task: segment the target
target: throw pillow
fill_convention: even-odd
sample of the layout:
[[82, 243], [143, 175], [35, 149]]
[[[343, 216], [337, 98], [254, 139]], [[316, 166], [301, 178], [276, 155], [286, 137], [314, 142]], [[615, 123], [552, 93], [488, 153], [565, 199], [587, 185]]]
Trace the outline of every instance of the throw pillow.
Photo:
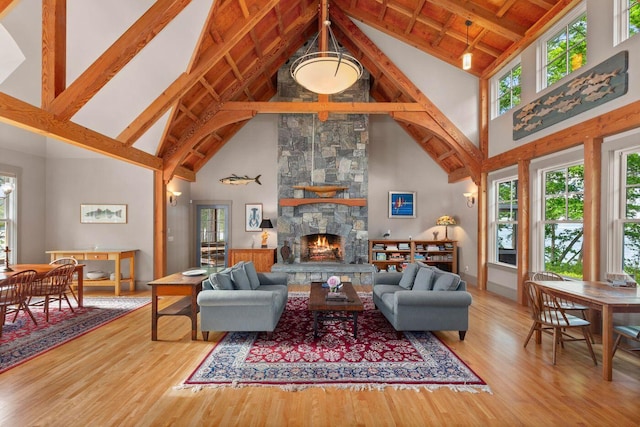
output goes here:
[[232, 280], [234, 289], [239, 290], [252, 290], [250, 281], [244, 269], [240, 266], [239, 268], [232, 268], [231, 275]]
[[400, 287], [410, 290], [414, 286], [414, 281], [419, 269], [418, 265], [413, 263], [407, 265], [404, 270], [399, 284]]
[[456, 274], [437, 269], [434, 271], [435, 277], [433, 287], [433, 291], [453, 291], [457, 289], [459, 285], [460, 281], [460, 277]]
[[233, 290], [234, 288], [232, 282], [231, 271], [231, 267], [210, 275], [210, 280], [212, 285], [215, 290]]
[[251, 289], [256, 289], [260, 286], [260, 282], [258, 276], [254, 263], [251, 261], [243, 263], [243, 268], [246, 273], [250, 283], [251, 287]]
[[429, 268], [419, 268], [416, 277], [414, 281], [413, 290], [431, 290], [432, 288], [433, 277], [434, 275], [433, 269]]

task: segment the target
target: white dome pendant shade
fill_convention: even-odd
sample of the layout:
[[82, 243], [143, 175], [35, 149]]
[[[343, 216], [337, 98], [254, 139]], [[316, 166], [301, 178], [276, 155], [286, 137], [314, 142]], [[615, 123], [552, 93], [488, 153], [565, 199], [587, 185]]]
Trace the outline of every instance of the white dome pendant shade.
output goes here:
[[291, 74], [295, 81], [309, 91], [319, 94], [334, 94], [342, 92], [352, 86], [362, 75], [363, 71], [363, 67], [356, 59], [349, 55], [338, 52], [332, 52], [317, 52], [303, 55], [294, 62], [291, 67]]

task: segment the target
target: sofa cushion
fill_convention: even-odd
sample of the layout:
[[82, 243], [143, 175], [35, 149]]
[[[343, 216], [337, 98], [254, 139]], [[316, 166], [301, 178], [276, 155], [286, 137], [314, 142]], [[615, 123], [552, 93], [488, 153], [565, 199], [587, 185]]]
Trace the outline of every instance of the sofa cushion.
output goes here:
[[219, 272], [210, 275], [210, 279], [212, 286], [214, 290], [232, 290], [234, 289], [232, 281], [231, 272], [231, 268], [227, 268]]
[[433, 291], [454, 291], [458, 288], [460, 281], [460, 277], [456, 274], [449, 272], [443, 271], [435, 268], [434, 273], [435, 277], [433, 283]]
[[418, 272], [419, 266], [416, 264], [411, 263], [406, 266], [403, 271], [402, 277], [399, 283], [401, 287], [409, 290], [413, 287], [415, 278]]
[[239, 290], [252, 290], [251, 284], [247, 275], [242, 265], [237, 265], [231, 268], [231, 276], [233, 283], [233, 288]]
[[416, 277], [414, 281], [413, 290], [431, 290], [433, 286], [434, 270], [428, 267], [420, 267], [417, 273]]
[[256, 289], [260, 286], [260, 282], [254, 263], [251, 261], [243, 263], [243, 267], [249, 280], [251, 287], [251, 289], [255, 290]]

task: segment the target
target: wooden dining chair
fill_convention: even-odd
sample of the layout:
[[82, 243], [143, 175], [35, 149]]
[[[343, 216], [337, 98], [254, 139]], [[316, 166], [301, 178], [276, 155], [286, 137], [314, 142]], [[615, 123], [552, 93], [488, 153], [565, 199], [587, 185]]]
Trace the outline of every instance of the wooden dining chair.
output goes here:
[[[73, 313], [74, 310], [66, 294], [66, 290], [69, 284], [72, 279], [75, 268], [75, 264], [62, 264], [48, 272], [42, 279], [35, 280], [30, 288], [29, 301], [29, 305], [34, 306], [43, 306], [45, 314], [46, 321], [49, 322], [49, 306], [51, 302], [60, 299], [64, 299], [67, 303]], [[41, 297], [42, 299], [32, 302], [34, 297]]]
[[[79, 305], [77, 296], [73, 287], [77, 282], [77, 273], [74, 272], [65, 292], [65, 294], [70, 292], [77, 305]], [[69, 257], [61, 257], [63, 258], [58, 258], [54, 260], [49, 263], [51, 265], [56, 265], [71, 264], [77, 266], [78, 262], [75, 258]], [[62, 298], [56, 298], [59, 303], [59, 308], [61, 310]]]
[[[524, 343], [525, 349], [535, 331], [553, 330], [553, 365], [555, 365], [558, 345], [564, 342], [577, 341], [586, 341], [593, 362], [597, 367], [597, 360], [591, 344], [591, 339], [589, 333], [590, 322], [589, 321], [567, 313], [564, 309], [560, 308], [558, 298], [533, 282], [529, 281], [525, 283], [531, 310], [531, 315], [534, 322]], [[565, 333], [566, 329], [577, 328], [581, 330], [584, 338], [577, 338], [571, 335]]]
[[[614, 333], [616, 334], [616, 338], [611, 355], [612, 359], [616, 352], [620, 342], [623, 337], [633, 341], [640, 342], [640, 326], [623, 325], [619, 325], [614, 327]], [[640, 347], [635, 348], [630, 348], [624, 350], [628, 351], [640, 351]]]
[[27, 270], [14, 274], [0, 283], [0, 337], [2, 334], [2, 330], [7, 314], [16, 312], [13, 321], [15, 322], [19, 312], [21, 310], [29, 314], [33, 322], [37, 325], [37, 321], [26, 303], [29, 289], [35, 278], [37, 273], [33, 270]]

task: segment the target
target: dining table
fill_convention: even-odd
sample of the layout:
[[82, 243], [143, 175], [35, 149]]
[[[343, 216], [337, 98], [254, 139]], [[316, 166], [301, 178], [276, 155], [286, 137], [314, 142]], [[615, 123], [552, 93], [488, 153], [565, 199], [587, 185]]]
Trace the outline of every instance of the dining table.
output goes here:
[[[19, 272], [28, 270], [32, 270], [36, 271], [36, 277], [40, 278], [46, 275], [46, 273], [61, 265], [57, 264], [15, 264], [10, 266], [11, 271], [0, 271], [0, 284], [6, 279]], [[84, 264], [77, 264], [74, 271], [77, 275], [77, 298], [79, 307], [83, 307], [83, 272]]]
[[582, 304], [601, 313], [602, 353], [602, 375], [604, 380], [611, 381], [613, 370], [613, 313], [640, 313], [640, 288], [636, 286], [632, 287], [615, 286], [609, 282], [591, 281], [531, 281], [537, 285], [544, 288], [550, 293], [562, 298]]

